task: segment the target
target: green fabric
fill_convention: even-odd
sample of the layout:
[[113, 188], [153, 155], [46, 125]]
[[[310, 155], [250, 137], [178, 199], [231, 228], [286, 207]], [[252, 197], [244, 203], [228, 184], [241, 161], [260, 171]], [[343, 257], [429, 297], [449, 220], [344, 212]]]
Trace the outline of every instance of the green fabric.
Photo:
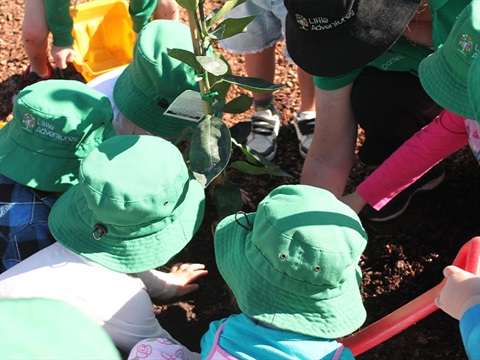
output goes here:
[[78, 171], [81, 160], [104, 140], [116, 134], [112, 124], [113, 112], [109, 99], [101, 93], [78, 81], [70, 80], [50, 80], [31, 85], [20, 91], [15, 100], [12, 120], [8, 122], [0, 132], [0, 173], [21, 184], [44, 191], [63, 192], [78, 182]]
[[473, 119], [475, 115], [471, 105], [467, 89], [467, 83], [470, 67], [475, 57], [480, 57], [480, 0], [473, 0], [462, 12], [459, 17], [443, 46], [430, 56], [424, 59], [420, 65], [420, 79], [423, 87], [430, 97], [439, 105], [457, 114], [467, 118]]
[[477, 52], [477, 58], [473, 62], [469, 73], [468, 82], [468, 89], [469, 97], [474, 115], [473, 119], [480, 123], [480, 57]]
[[[385, 71], [406, 71], [418, 77], [418, 67], [422, 59], [431, 54], [433, 50], [418, 45], [414, 46], [408, 42], [405, 38], [401, 37], [395, 44], [395, 45], [367, 66], [372, 66]], [[430, 0], [429, 4], [432, 16], [432, 37], [434, 49], [438, 49], [446, 40], [453, 26], [458, 15], [472, 0]], [[334, 90], [345, 86], [353, 82], [362, 71], [363, 67], [341, 76], [332, 78], [320, 77], [314, 76], [314, 82], [317, 87], [324, 90]]]
[[[306, 185], [285, 185], [275, 189], [260, 202], [256, 213], [231, 215], [220, 222], [216, 230], [214, 242], [216, 260], [220, 273], [233, 292], [241, 311], [249, 316], [282, 329], [322, 338], [333, 339], [352, 333], [362, 325], [366, 316], [360, 293], [361, 273], [358, 262], [367, 242], [367, 236], [357, 215], [347, 206], [326, 190]], [[246, 229], [250, 225], [254, 228], [250, 231]]]
[[4, 360], [23, 359], [34, 359], [67, 360], [71, 359], [112, 360], [121, 359], [120, 354], [107, 334], [102, 328], [77, 308], [63, 301], [48, 299], [33, 298], [29, 299], [14, 299], [0, 300], [0, 341], [1, 345], [0, 354], [0, 359]]
[[151, 133], [164, 138], [171, 139], [185, 128], [198, 125], [194, 122], [164, 115], [165, 110], [184, 90], [192, 90], [199, 91], [199, 87], [195, 79], [195, 71], [192, 67], [166, 54], [169, 49], [177, 48], [193, 52], [193, 48], [189, 26], [173, 20], [154, 20], [145, 26], [140, 33], [135, 45], [133, 60], [125, 69], [119, 77], [115, 84], [113, 94], [115, 103], [121, 113], [138, 126]]
[[70, 0], [45, 0], [46, 16], [49, 29], [53, 37], [53, 45], [63, 47], [72, 46], [74, 41], [72, 33], [73, 25], [73, 20], [70, 14]]
[[133, 30], [137, 33], [139, 33], [145, 25], [149, 23], [151, 19], [158, 2], [158, 0], [130, 0], [129, 7], [129, 13], [131, 17], [133, 24]]
[[202, 185], [190, 174], [180, 151], [171, 143], [158, 137], [126, 135], [113, 137], [103, 143], [83, 160], [80, 167], [79, 184], [71, 188], [60, 197], [52, 208], [48, 222], [52, 234], [59, 243], [78, 254], [109, 269], [123, 273], [135, 273], [153, 269], [162, 265], [184, 248], [201, 224], [204, 212], [204, 190]]

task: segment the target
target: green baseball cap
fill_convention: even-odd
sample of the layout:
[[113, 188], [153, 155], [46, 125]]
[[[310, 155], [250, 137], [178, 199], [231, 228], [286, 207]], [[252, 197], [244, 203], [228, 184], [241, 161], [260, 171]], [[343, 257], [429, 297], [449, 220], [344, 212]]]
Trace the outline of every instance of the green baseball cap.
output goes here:
[[12, 120], [8, 122], [0, 132], [0, 173], [21, 184], [44, 191], [63, 192], [78, 182], [78, 171], [81, 160], [106, 139], [116, 134], [112, 124], [113, 112], [109, 98], [78, 81], [70, 80], [50, 80], [31, 85], [19, 92], [15, 100]]
[[52, 208], [48, 221], [51, 232], [56, 240], [70, 250], [92, 261], [112, 270], [123, 273], [135, 273], [153, 269], [164, 264], [181, 250], [191, 239], [203, 220], [205, 195], [203, 186], [189, 172], [179, 149], [166, 140], [152, 136], [125, 135], [114, 137], [104, 142], [83, 160], [80, 167], [79, 183], [63, 194]]
[[419, 74], [420, 80], [425, 90], [431, 98], [441, 106], [461, 116], [472, 119], [476, 116], [475, 115], [470, 102], [467, 90], [467, 79], [469, 70], [474, 58], [480, 56], [480, 0], [473, 0], [470, 4], [466, 6], [457, 19], [444, 45], [422, 61], [419, 67]]
[[232, 291], [242, 312], [251, 317], [279, 328], [312, 336], [333, 339], [352, 333], [362, 325], [366, 317], [360, 291], [361, 273], [358, 263], [367, 242], [367, 235], [354, 211], [326, 190], [306, 185], [284, 185], [275, 189], [261, 201], [256, 212], [244, 216], [234, 215], [228, 216], [217, 225], [214, 242], [216, 261], [221, 274]]
[[186, 128], [197, 124], [190, 121], [164, 115], [165, 109], [182, 93], [186, 90], [199, 90], [199, 86], [195, 79], [195, 70], [188, 65], [168, 55], [168, 49], [177, 48], [193, 52], [193, 47], [189, 26], [174, 20], [154, 20], [147, 24], [140, 33], [135, 45], [133, 60], [125, 69], [115, 83], [113, 94], [114, 101], [119, 110], [131, 121], [145, 130], [155, 135], [170, 139]]
[[0, 359], [4, 360], [21, 359], [33, 359], [66, 360], [70, 359], [95, 360], [101, 359], [120, 360], [121, 356], [111, 339], [101, 327], [77, 308], [63, 301], [43, 298], [31, 298], [27, 299], [0, 299], [0, 336], [1, 342]]
[[469, 74], [468, 83], [468, 91], [471, 105], [474, 115], [473, 119], [480, 123], [480, 53], [472, 63]]

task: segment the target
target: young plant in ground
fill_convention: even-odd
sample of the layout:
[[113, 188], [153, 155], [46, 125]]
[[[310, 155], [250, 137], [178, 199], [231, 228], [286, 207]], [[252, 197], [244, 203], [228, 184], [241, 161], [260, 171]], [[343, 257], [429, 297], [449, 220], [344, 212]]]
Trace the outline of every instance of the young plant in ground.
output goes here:
[[[206, 187], [215, 179], [213, 195], [220, 218], [236, 212], [242, 209], [242, 199], [240, 189], [228, 179], [227, 169], [232, 168], [253, 175], [269, 174], [276, 176], [291, 176], [244, 144], [250, 130], [250, 122], [241, 122], [229, 129], [221, 119], [223, 113], [239, 114], [248, 110], [252, 106], [253, 98], [243, 94], [227, 102], [226, 97], [232, 84], [253, 92], [272, 92], [284, 86], [283, 84], [273, 84], [262, 79], [233, 75], [228, 61], [211, 46], [221, 40], [246, 31], [246, 27], [256, 16], [223, 19], [227, 13], [247, 0], [229, 0], [222, 6], [205, 15], [204, 10], [204, 0], [177, 0], [178, 4], [187, 10], [194, 52], [178, 49], [170, 49], [169, 55], [193, 67], [197, 73], [205, 116], [201, 120], [193, 132], [187, 161], [190, 169], [198, 180]], [[245, 155], [246, 161], [229, 162], [232, 152], [236, 147]]]

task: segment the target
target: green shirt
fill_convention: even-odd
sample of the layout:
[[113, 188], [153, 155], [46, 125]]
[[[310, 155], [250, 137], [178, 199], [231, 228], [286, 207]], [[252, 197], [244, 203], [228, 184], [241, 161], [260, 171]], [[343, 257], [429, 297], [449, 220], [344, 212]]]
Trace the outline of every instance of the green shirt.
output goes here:
[[[432, 17], [432, 30], [433, 50], [419, 45], [413, 45], [408, 41], [402, 37], [387, 51], [379, 57], [365, 66], [372, 66], [385, 71], [397, 71], [408, 72], [418, 77], [418, 70], [419, 62], [441, 46], [442, 46], [454, 24], [457, 17], [461, 12], [472, 0], [429, 0], [429, 4]], [[317, 87], [326, 90], [334, 90], [345, 86], [353, 82], [359, 74], [363, 71], [364, 67], [362, 67], [340, 76], [330, 78], [315, 76], [313, 81]]]
[[[69, 46], [73, 45], [73, 37], [72, 33], [73, 25], [73, 20], [70, 14], [70, 0], [45, 0], [46, 16], [48, 26], [53, 38], [53, 45], [63, 47]], [[131, 0], [129, 6], [129, 12], [133, 22], [133, 30], [138, 33], [150, 20], [159, 0]]]

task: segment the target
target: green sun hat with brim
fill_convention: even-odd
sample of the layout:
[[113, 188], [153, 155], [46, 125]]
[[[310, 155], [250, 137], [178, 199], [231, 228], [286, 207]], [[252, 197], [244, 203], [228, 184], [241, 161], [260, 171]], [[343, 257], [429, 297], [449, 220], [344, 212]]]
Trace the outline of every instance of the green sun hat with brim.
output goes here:
[[449, 110], [454, 113], [467, 118], [473, 119], [475, 115], [470, 102], [467, 89], [467, 80], [470, 67], [474, 59], [480, 55], [479, 51], [480, 47], [480, 0], [473, 0], [470, 4], [466, 6], [457, 19], [444, 45], [421, 62], [419, 68], [419, 76], [423, 87], [430, 97], [437, 103], [444, 108]]
[[68, 359], [96, 360], [101, 359], [120, 360], [121, 356], [119, 352], [105, 330], [77, 308], [63, 301], [43, 298], [31, 298], [27, 299], [0, 299], [0, 333], [1, 345], [0, 360], [29, 359], [70, 360]]
[[125, 135], [113, 137], [103, 143], [83, 160], [80, 167], [79, 184], [71, 188], [60, 197], [52, 208], [48, 221], [51, 232], [56, 240], [70, 250], [94, 262], [112, 270], [123, 273], [136, 273], [156, 268], [164, 264], [184, 248], [194, 235], [203, 220], [205, 195], [203, 186], [190, 173], [178, 148], [166, 140], [152, 136]]
[[327, 339], [339, 338], [352, 333], [364, 323], [366, 315], [360, 292], [361, 272], [358, 262], [367, 242], [367, 235], [354, 211], [326, 190], [306, 185], [284, 185], [275, 189], [261, 201], [255, 213], [230, 215], [218, 224], [214, 240], [216, 261], [221, 275], [231, 289], [242, 312], [255, 319], [281, 329]]
[[480, 54], [473, 62], [470, 69], [469, 73], [468, 84], [468, 90], [470, 101], [474, 115], [472, 119], [477, 121], [480, 125]]
[[199, 86], [195, 78], [195, 70], [188, 65], [168, 55], [168, 50], [176, 48], [193, 52], [192, 40], [189, 27], [182, 23], [172, 20], [154, 20], [147, 24], [141, 31], [135, 44], [133, 59], [118, 78], [114, 87], [113, 96], [116, 105], [123, 115], [140, 127], [154, 135], [169, 139], [173, 138], [186, 128], [195, 127], [197, 123], [163, 114], [165, 111], [180, 94], [187, 90], [199, 91]]
[[116, 135], [112, 124], [113, 112], [110, 100], [101, 93], [78, 81], [70, 80], [50, 80], [31, 85], [22, 90], [16, 97], [13, 109], [13, 117], [0, 132], [0, 173], [21, 184], [44, 191], [63, 192], [78, 182], [78, 170], [82, 159], [106, 139]]

